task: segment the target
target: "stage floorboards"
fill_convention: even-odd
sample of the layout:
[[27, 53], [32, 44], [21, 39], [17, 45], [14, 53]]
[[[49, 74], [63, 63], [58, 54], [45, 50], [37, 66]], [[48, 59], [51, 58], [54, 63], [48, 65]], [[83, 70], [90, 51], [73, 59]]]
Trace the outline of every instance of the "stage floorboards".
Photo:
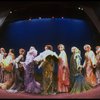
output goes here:
[[5, 99], [10, 98], [17, 98], [15, 99], [20, 98], [24, 99], [29, 98], [37, 98], [41, 99], [46, 98], [59, 98], [57, 99], [64, 98], [100, 98], [100, 86], [96, 87], [95, 88], [83, 93], [77, 94], [71, 94], [67, 93], [52, 95], [41, 95], [37, 94], [39, 95], [33, 94], [29, 94], [24, 92], [14, 93], [9, 93], [4, 90], [1, 90], [0, 88], [0, 98], [7, 98]]

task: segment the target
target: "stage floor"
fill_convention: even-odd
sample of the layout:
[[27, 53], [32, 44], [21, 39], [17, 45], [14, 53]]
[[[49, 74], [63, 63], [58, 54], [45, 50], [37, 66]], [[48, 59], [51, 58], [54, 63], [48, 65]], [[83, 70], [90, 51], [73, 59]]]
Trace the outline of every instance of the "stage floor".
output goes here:
[[29, 98], [37, 98], [41, 99], [46, 98], [56, 98], [54, 99], [59, 98], [57, 99], [64, 98], [100, 98], [100, 86], [96, 87], [95, 88], [83, 93], [77, 94], [73, 94], [67, 93], [52, 95], [41, 95], [37, 94], [39, 95], [33, 94], [29, 94], [24, 92], [14, 93], [9, 93], [4, 90], [1, 90], [0, 88], [0, 98], [7, 98], [5, 99], [10, 98], [20, 98], [24, 99]]

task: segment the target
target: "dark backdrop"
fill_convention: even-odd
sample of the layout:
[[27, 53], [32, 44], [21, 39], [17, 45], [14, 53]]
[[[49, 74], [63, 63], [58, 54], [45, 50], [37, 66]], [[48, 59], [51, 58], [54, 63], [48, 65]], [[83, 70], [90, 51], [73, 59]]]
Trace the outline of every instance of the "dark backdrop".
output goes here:
[[38, 51], [38, 53], [42, 52], [44, 49], [44, 45], [49, 44], [53, 45], [54, 49], [57, 53], [59, 53], [57, 49], [57, 45], [60, 43], [64, 44], [66, 49], [66, 52], [68, 56], [68, 61], [70, 60], [71, 52], [71, 47], [74, 46], [78, 47], [81, 50], [83, 59], [84, 61], [84, 52], [83, 48], [84, 44], [88, 43], [89, 44], [92, 46], [93, 50], [95, 50], [95, 46], [98, 45], [100, 45], [100, 40], [98, 43], [97, 39], [98, 37], [99, 39], [100, 35], [93, 30], [93, 27], [90, 26], [86, 20], [79, 19], [67, 18], [42, 18], [38, 19], [39, 18], [35, 19], [27, 20], [22, 20], [16, 21], [12, 23], [9, 23], [6, 27], [2, 33], [0, 33], [1, 37], [0, 35], [1, 42], [0, 40], [0, 47], [4, 47], [8, 51], [9, 48], [13, 48], [15, 49], [16, 57], [18, 54], [18, 50], [19, 48], [23, 48], [27, 51], [31, 45], [35, 46]]

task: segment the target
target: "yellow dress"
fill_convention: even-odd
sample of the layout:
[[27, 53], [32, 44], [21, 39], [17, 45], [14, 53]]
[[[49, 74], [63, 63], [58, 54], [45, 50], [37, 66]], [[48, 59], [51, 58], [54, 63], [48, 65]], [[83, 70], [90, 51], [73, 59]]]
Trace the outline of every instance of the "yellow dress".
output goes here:
[[1, 66], [4, 70], [3, 75], [4, 73], [4, 80], [3, 78], [4, 82], [5, 83], [0, 83], [0, 88], [5, 89], [7, 89], [11, 87], [13, 83], [14, 79], [13, 75], [12, 71], [13, 73], [13, 67], [11, 63], [11, 61], [15, 58], [14, 54], [11, 53], [9, 54], [8, 55], [2, 62], [2, 66]]
[[12, 67], [11, 61], [13, 60], [14, 56], [13, 54], [9, 54], [4, 60], [3, 58], [2, 65], [2, 69], [3, 67], [6, 71], [11, 72], [13, 69], [13, 65]]

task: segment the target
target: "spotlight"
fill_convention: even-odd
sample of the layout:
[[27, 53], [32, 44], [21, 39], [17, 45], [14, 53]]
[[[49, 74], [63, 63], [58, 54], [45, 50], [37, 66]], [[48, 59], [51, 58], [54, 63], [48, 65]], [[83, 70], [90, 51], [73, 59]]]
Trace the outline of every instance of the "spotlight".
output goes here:
[[30, 17], [29, 20], [32, 20]]
[[31, 16], [29, 19], [30, 20], [32, 20]]
[[82, 8], [78, 7], [79, 10]]
[[81, 7], [78, 7], [79, 10], [85, 10]]
[[60, 17], [63, 19], [65, 17]]
[[84, 10], [82, 7], [81, 10]]
[[41, 17], [38, 18], [41, 19]]
[[9, 12], [12, 13], [12, 11]]
[[54, 16], [51, 17], [54, 18]]

